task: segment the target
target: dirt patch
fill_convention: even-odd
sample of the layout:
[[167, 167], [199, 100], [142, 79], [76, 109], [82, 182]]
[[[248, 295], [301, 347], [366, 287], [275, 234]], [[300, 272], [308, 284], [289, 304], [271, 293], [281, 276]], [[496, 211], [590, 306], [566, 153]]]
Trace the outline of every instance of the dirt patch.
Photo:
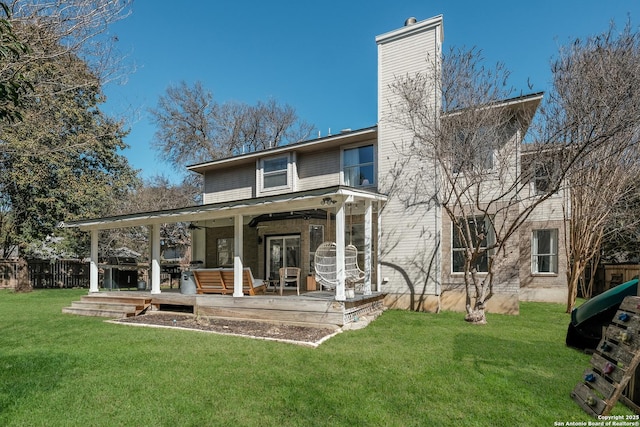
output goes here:
[[305, 345], [316, 346], [341, 330], [327, 328], [320, 328], [244, 320], [237, 320], [201, 317], [188, 314], [174, 313], [155, 313], [148, 314], [115, 320], [118, 323], [136, 324], [142, 326], [150, 326], [187, 329], [211, 332], [222, 334], [229, 334], [297, 343]]

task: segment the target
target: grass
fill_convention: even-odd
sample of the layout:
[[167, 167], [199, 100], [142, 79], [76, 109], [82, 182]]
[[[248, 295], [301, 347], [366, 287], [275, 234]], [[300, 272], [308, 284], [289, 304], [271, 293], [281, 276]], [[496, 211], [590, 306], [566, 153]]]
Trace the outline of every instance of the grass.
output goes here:
[[[564, 346], [564, 338], [569, 318], [561, 304], [522, 303], [520, 316], [490, 315], [486, 326], [467, 325], [459, 313], [429, 314], [389, 310], [365, 329], [342, 333], [314, 349], [287, 344], [185, 331], [132, 327], [105, 323], [101, 319], [61, 314], [61, 308], [85, 294], [87, 290], [45, 290], [24, 294], [0, 291], [0, 426], [108, 426], [112, 425], [203, 426], [553, 426], [555, 422], [593, 421], [568, 396], [589, 364], [589, 356]], [[613, 414], [632, 414], [627, 408], [619, 404]]]

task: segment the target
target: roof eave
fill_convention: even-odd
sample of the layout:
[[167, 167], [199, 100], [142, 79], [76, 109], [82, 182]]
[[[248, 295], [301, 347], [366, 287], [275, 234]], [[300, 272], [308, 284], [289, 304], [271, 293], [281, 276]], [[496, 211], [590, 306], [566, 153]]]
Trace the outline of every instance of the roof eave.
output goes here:
[[228, 218], [237, 214], [251, 216], [282, 210], [287, 211], [304, 209], [321, 208], [323, 199], [330, 197], [337, 198], [347, 203], [357, 200], [366, 200], [382, 202], [386, 202], [387, 196], [382, 194], [343, 186], [335, 186], [326, 188], [259, 198], [255, 198], [219, 203], [159, 211], [143, 212], [132, 214], [84, 220], [72, 221], [60, 224], [59, 227], [70, 228], [78, 228], [84, 231], [120, 228], [176, 222], [190, 222], [211, 219]]

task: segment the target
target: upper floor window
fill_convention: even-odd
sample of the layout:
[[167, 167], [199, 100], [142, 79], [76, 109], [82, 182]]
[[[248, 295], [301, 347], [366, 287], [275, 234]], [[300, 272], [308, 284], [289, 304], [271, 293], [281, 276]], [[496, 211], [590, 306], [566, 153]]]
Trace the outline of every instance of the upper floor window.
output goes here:
[[262, 160], [262, 169], [263, 189], [268, 189], [289, 186], [288, 174], [289, 168], [289, 156], [283, 156], [265, 159]]
[[532, 178], [530, 180], [532, 195], [546, 195], [550, 193], [557, 194], [559, 190], [557, 180], [557, 171], [561, 170], [561, 166], [556, 159], [548, 159], [550, 160], [544, 159], [533, 161], [531, 165], [524, 166], [525, 172], [527, 172], [525, 168], [529, 168], [528, 172]]
[[552, 273], [557, 274], [558, 270], [558, 229], [542, 229], [540, 230], [534, 230], [532, 237], [532, 246], [531, 250], [532, 256], [532, 273]]
[[537, 165], [534, 172], [533, 182], [534, 188], [534, 194], [540, 195], [544, 194], [549, 191], [550, 187], [550, 175], [548, 169], [542, 165]]
[[375, 154], [373, 144], [359, 147], [345, 149], [343, 152], [343, 163], [344, 185], [355, 187], [375, 185]]

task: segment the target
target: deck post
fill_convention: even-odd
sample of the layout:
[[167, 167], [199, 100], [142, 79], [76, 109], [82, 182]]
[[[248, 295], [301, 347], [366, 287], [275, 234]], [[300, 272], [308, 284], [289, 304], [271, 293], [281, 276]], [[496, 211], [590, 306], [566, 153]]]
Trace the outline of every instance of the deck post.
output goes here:
[[335, 299], [338, 301], [346, 301], [345, 282], [345, 205], [344, 200], [340, 200], [336, 208], [335, 223], [336, 221], [336, 276], [337, 282]]
[[243, 265], [242, 261], [243, 255], [243, 216], [237, 213], [234, 217], [234, 288], [233, 297], [243, 297]]
[[93, 229], [95, 230], [91, 230], [91, 238], [90, 261], [90, 286], [89, 291], [90, 293], [99, 292], [99, 273], [98, 264], [99, 252], [98, 248], [99, 238], [99, 230]]
[[160, 224], [155, 224], [151, 226], [151, 288], [151, 294], [161, 294], [160, 283], [161, 282], [160, 275], [161, 271], [160, 262], [160, 242]]
[[371, 295], [372, 293], [371, 281], [372, 257], [372, 203], [368, 198], [365, 202], [364, 231], [364, 287], [363, 291], [364, 295]]

